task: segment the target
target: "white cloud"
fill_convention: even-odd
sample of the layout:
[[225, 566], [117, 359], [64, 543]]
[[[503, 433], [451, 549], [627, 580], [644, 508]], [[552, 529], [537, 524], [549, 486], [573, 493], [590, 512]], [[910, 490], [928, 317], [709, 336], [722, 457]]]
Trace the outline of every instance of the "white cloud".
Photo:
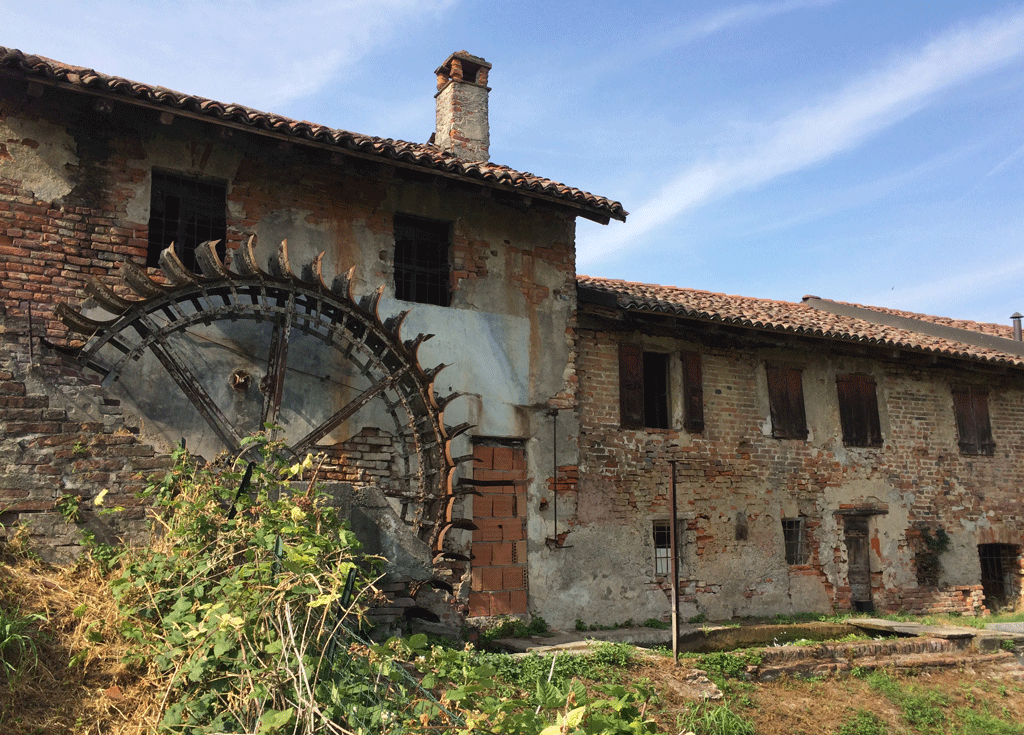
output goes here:
[[853, 82], [835, 96], [796, 111], [761, 128], [764, 134], [754, 140], [736, 144], [733, 151], [690, 165], [668, 182], [655, 196], [634, 211], [627, 227], [604, 230], [579, 246], [579, 263], [583, 269], [629, 247], [630, 243], [671, 221], [683, 212], [740, 191], [756, 188], [778, 177], [813, 166], [857, 146], [868, 137], [904, 119], [923, 107], [939, 92], [1006, 63], [1024, 54], [1024, 13], [1006, 17], [988, 18], [976, 25], [947, 31], [912, 55], [901, 58]]
[[270, 111], [314, 93], [341, 75], [374, 48], [391, 42], [402, 33], [447, 11], [457, 0], [423, 3], [416, 0], [323, 0], [317, 4], [286, 0], [278, 2], [199, 0], [124, 3], [120, 0], [101, 0], [93, 2], [64, 2], [58, 10], [32, 3], [0, 2], [5, 27], [1, 44], [74, 64], [223, 101], [237, 102]]

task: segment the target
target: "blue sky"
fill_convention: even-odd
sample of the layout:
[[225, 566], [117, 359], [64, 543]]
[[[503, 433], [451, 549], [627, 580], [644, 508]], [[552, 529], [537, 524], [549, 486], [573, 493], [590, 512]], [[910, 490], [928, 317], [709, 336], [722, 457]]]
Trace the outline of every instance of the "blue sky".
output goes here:
[[433, 129], [433, 71], [450, 52], [463, 49], [491, 61], [491, 160], [622, 201], [630, 220], [605, 227], [580, 220], [577, 237], [580, 273], [793, 301], [807, 295], [1001, 323], [1024, 304], [1024, 113], [1024, 4], [1000, 2], [877, 2], [870, 0], [788, 0], [761, 2], [483, 2], [384, 0], [373, 2], [86, 2], [29, 3], [0, 0], [0, 44], [152, 83], [372, 135], [425, 142]]

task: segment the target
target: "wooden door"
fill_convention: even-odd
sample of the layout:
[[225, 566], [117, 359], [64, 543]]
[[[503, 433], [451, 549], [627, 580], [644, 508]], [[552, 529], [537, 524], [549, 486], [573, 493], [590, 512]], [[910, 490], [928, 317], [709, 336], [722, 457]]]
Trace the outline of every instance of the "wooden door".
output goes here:
[[871, 591], [870, 548], [868, 533], [868, 516], [845, 516], [845, 542], [847, 550], [849, 584], [851, 591], [851, 601], [855, 609], [863, 611], [873, 610]]

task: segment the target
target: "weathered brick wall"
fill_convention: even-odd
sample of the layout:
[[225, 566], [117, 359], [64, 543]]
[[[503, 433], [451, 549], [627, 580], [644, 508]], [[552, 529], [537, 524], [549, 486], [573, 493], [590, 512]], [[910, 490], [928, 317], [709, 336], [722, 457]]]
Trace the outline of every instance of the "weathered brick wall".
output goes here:
[[[575, 329], [574, 214], [539, 202], [525, 207], [521, 197], [319, 149], [314, 149], [118, 103], [96, 105], [94, 98], [48, 87], [30, 94], [25, 83], [0, 79], [0, 258], [0, 289], [7, 381], [24, 386], [32, 400], [21, 406], [19, 394], [8, 408], [70, 413], [57, 432], [5, 439], [10, 455], [0, 496], [0, 508], [18, 506], [0, 521], [28, 520], [28, 513], [43, 514], [64, 490], [75, 490], [87, 500], [109, 485], [112, 503], [128, 506], [144, 461], [158, 465], [166, 448], [147, 441], [147, 416], [136, 416], [95, 427], [101, 411], [120, 409], [70, 362], [42, 346], [42, 338], [61, 347], [80, 343], [52, 314], [56, 303], [87, 307], [84, 285], [93, 276], [127, 296], [116, 274], [119, 262], [146, 263], [151, 170], [227, 181], [227, 255], [254, 234], [263, 258], [286, 237], [296, 272], [323, 250], [326, 280], [356, 265], [354, 290], [358, 296], [392, 284], [395, 213], [452, 221], [453, 311], [437, 314], [438, 329], [428, 321], [423, 331], [439, 334], [425, 349], [428, 353], [447, 338], [455, 347], [438, 353], [435, 362], [455, 363], [442, 377], [471, 371], [479, 344], [468, 343], [455, 314], [494, 314], [527, 324], [515, 336], [526, 369], [497, 391], [508, 406], [497, 406], [488, 395], [472, 395], [449, 409], [449, 424], [471, 419], [487, 435], [532, 439], [548, 427], [544, 406], [572, 407], [575, 403]], [[324, 478], [372, 482], [387, 472], [389, 447], [373, 448], [378, 437], [360, 436]], [[68, 480], [83, 466], [81, 457], [55, 456], [66, 435], [90, 448], [89, 433], [104, 449], [102, 471], [107, 479], [79, 488]], [[550, 448], [544, 441], [530, 441], [528, 475], [540, 484], [551, 469]], [[106, 448], [114, 440], [152, 454], [142, 457]], [[37, 465], [56, 468], [45, 489], [35, 478]], [[575, 461], [575, 451], [565, 447], [558, 454], [563, 463]], [[468, 501], [457, 512], [472, 515]], [[28, 449], [10, 443], [32, 442]]]
[[[982, 611], [978, 543], [1021, 544], [1024, 515], [1017, 499], [1024, 477], [1020, 455], [1024, 383], [1019, 376], [961, 365], [928, 367], [866, 356], [855, 357], [777, 340], [775, 347], [739, 340], [711, 345], [698, 329], [680, 338], [595, 329], [585, 317], [579, 337], [580, 437], [579, 486], [565, 544], [575, 546], [564, 558], [582, 583], [609, 587], [623, 603], [609, 604], [597, 616], [592, 605], [580, 604], [580, 614], [607, 622], [668, 611], [668, 580], [655, 578], [651, 523], [668, 517], [669, 460], [677, 461], [678, 514], [685, 525], [680, 585], [685, 615], [702, 612], [714, 618], [851, 607], [841, 510], [870, 511], [872, 588], [875, 605], [884, 609]], [[698, 435], [679, 429], [622, 429], [619, 425], [618, 343], [642, 342], [652, 351], [696, 350], [702, 354], [705, 431]], [[863, 449], [843, 446], [834, 376], [857, 371], [875, 376], [885, 446]], [[802, 366], [809, 440], [771, 438], [764, 360], [780, 360]], [[995, 457], [960, 455], [949, 386], [965, 383], [988, 387]], [[951, 549], [941, 556], [943, 590], [918, 588], [913, 550], [906, 532], [917, 527], [944, 528], [952, 538]], [[780, 519], [805, 516], [810, 555], [807, 565], [787, 566]], [[682, 426], [682, 403], [673, 398], [673, 426]], [[748, 532], [738, 533], [738, 514], [744, 515]], [[679, 396], [679, 377], [669, 387]], [[566, 593], [563, 605], [579, 599]]]

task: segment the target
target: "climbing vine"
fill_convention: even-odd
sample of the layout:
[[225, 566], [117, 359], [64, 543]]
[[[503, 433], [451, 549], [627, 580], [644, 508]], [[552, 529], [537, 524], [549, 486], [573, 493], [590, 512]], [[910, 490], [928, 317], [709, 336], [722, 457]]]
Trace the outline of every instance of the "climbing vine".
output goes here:
[[918, 528], [918, 534], [915, 552], [917, 577], [918, 585], [937, 587], [942, 568], [940, 557], [950, 547], [950, 538], [944, 528], [939, 527], [933, 534], [929, 527]]

